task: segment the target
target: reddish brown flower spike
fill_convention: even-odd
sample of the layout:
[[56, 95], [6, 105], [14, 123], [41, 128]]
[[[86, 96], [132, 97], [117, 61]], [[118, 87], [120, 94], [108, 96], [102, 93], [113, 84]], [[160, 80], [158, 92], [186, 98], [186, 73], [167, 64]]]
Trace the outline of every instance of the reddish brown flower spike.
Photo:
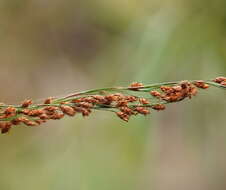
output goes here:
[[[80, 113], [84, 116], [88, 116], [93, 109], [114, 111], [118, 117], [127, 122], [131, 116], [139, 114], [145, 115], [150, 114], [150, 109], [159, 110], [165, 110], [165, 103], [171, 103], [180, 101], [186, 98], [190, 98], [198, 93], [198, 88], [207, 89], [209, 86], [222, 87], [226, 86], [226, 77], [219, 77], [210, 82], [200, 81], [185, 81], [170, 83], [162, 83], [162, 86], [158, 85], [143, 86], [143, 84], [136, 82], [131, 84], [130, 87], [114, 88], [114, 93], [111, 93], [113, 88], [100, 89], [95, 90], [96, 95], [93, 94], [94, 91], [88, 91], [84, 93], [76, 93], [72, 95], [60, 98], [55, 101], [50, 101], [54, 98], [47, 98], [44, 102], [44, 104], [38, 104], [32, 105], [32, 100], [26, 100], [19, 106], [12, 106], [4, 104], [0, 104], [0, 131], [3, 133], [7, 133], [13, 125], [19, 125], [21, 122], [28, 126], [37, 126], [51, 119], [55, 120], [63, 118], [65, 114], [73, 117], [76, 113]], [[147, 90], [151, 88], [152, 86], [154, 90], [149, 92], [153, 97], [145, 99], [148, 93]], [[142, 88], [142, 94], [138, 91]], [[221, 84], [219, 86], [215, 83]], [[149, 99], [151, 99], [151, 105]], [[169, 85], [174, 84], [176, 85]]]

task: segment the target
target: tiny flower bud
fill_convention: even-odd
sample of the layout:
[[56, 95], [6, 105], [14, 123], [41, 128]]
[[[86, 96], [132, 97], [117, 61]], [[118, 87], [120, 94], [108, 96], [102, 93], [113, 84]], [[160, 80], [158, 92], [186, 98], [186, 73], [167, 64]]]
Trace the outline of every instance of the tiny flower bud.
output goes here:
[[26, 101], [22, 102], [22, 107], [25, 108], [29, 107], [32, 103], [32, 100], [24, 100]]
[[61, 111], [66, 114], [70, 116], [74, 116], [76, 112], [75, 111], [72, 107], [68, 106], [61, 105], [63, 106], [60, 106]]
[[150, 103], [147, 99], [143, 98], [139, 98], [139, 101], [140, 103], [145, 105]]

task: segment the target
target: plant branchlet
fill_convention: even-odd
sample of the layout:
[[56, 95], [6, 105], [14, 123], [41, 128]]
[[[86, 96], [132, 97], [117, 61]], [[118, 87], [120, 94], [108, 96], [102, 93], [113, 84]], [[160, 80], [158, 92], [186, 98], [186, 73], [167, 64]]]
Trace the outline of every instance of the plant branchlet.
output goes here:
[[102, 110], [114, 112], [119, 118], [127, 122], [128, 122], [131, 116], [139, 115], [147, 115], [151, 113], [151, 110], [155, 110], [159, 111], [164, 110], [167, 104], [181, 101], [187, 98], [191, 98], [197, 94], [199, 89], [206, 89], [212, 86], [226, 89], [226, 77], [217, 77], [216, 79], [208, 81], [197, 80], [191, 81], [170, 82], [147, 85], [143, 85], [142, 83], [134, 82], [128, 87], [119, 87], [98, 89], [75, 93], [61, 98], [48, 98], [44, 100], [42, 104], [34, 104], [31, 99], [23, 101], [20, 105], [12, 105], [0, 104], [0, 129], [2, 133], [6, 133], [13, 127], [22, 124], [29, 126], [37, 126], [49, 120], [57, 120], [62, 118], [66, 115], [71, 117], [80, 113], [85, 117], [90, 115], [93, 110]]

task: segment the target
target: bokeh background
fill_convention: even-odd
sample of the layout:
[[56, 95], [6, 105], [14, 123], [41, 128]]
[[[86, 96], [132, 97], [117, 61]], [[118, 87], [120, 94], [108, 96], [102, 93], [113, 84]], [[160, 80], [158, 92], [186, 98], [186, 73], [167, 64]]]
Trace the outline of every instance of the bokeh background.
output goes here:
[[[147, 84], [157, 82], [190, 79], [209, 79], [226, 74], [226, 1], [222, 0], [209, 1], [197, 0], [96, 0], [89, 1], [75, 0], [0, 0], [0, 78], [1, 86], [0, 101], [7, 103], [18, 103], [27, 98], [40, 99], [45, 97], [62, 95], [76, 91], [99, 87], [127, 85], [134, 80]], [[222, 190], [226, 188], [226, 110], [225, 91], [218, 89], [211, 89], [202, 92], [194, 99], [168, 106], [166, 111], [159, 113], [154, 113], [146, 117], [138, 116], [125, 123], [110, 113], [96, 111], [89, 117], [85, 119], [80, 116], [73, 118], [66, 118], [60, 121], [50, 121], [41, 127], [33, 128], [21, 126], [14, 129], [8, 134], [0, 136], [0, 190], [7, 190], [117, 190], [178, 190]]]

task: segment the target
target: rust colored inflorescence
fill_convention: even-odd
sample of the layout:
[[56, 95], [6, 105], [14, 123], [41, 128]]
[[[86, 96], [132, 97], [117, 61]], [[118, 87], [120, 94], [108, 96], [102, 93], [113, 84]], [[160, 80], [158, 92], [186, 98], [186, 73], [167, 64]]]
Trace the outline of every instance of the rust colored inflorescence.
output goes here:
[[0, 104], [0, 128], [2, 133], [7, 133], [12, 127], [23, 124], [27, 126], [37, 126], [49, 120], [58, 120], [66, 116], [72, 117], [79, 113], [85, 117], [90, 115], [94, 109], [112, 111], [121, 119], [128, 122], [131, 116], [138, 115], [147, 115], [151, 113], [151, 109], [159, 111], [166, 109], [166, 104], [181, 101], [187, 98], [191, 98], [197, 94], [199, 88], [202, 89], [207, 89], [211, 85], [218, 84], [216, 85], [226, 86], [226, 77], [218, 77], [208, 84], [207, 82], [199, 80], [195, 81], [184, 81], [172, 83], [165, 83], [146, 86], [141, 83], [135, 82], [128, 87], [122, 88], [123, 87], [115, 88], [113, 93], [111, 88], [107, 88], [104, 90], [87, 91], [82, 93], [77, 93], [73, 95], [67, 96], [65, 98], [55, 99], [51, 97], [46, 99], [40, 104], [33, 104], [33, 101], [29, 99], [16, 106], [12, 105], [9, 106], [4, 104]]

